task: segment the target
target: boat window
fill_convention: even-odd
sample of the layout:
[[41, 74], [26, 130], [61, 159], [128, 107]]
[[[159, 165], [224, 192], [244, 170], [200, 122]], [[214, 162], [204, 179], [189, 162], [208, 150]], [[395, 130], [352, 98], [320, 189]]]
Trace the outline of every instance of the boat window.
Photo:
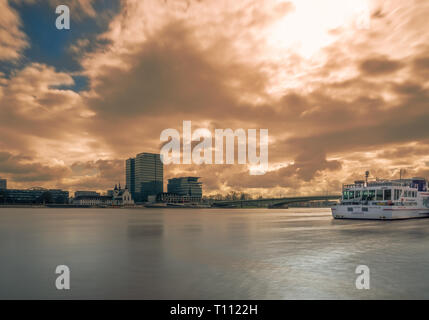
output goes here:
[[375, 190], [369, 190], [368, 200], [374, 200], [375, 196]]
[[368, 198], [368, 190], [363, 190], [362, 195], [362, 200], [367, 200]]
[[344, 200], [348, 200], [348, 190], [345, 190], [343, 193], [343, 198]]
[[394, 200], [398, 200], [400, 196], [401, 190], [397, 189], [394, 189]]
[[356, 190], [358, 191], [355, 191], [355, 198], [360, 198], [360, 192], [361, 194], [360, 190]]
[[376, 200], [383, 200], [383, 190], [380, 189], [376, 191]]
[[354, 191], [349, 191], [349, 199], [353, 199], [354, 197]]
[[385, 189], [384, 192], [384, 200], [390, 200], [392, 199], [391, 194], [392, 196], [391, 189]]

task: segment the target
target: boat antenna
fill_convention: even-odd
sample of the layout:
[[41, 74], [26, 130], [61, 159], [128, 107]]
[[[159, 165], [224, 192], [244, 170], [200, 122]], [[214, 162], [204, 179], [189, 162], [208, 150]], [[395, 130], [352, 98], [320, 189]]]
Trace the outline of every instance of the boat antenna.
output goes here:
[[368, 183], [369, 171], [366, 171], [365, 174], [365, 176], [366, 186]]

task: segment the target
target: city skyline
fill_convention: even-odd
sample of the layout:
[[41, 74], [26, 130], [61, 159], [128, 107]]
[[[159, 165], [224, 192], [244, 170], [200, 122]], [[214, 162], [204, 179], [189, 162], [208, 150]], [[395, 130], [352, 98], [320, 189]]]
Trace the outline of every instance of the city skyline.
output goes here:
[[429, 177], [429, 107], [429, 53], [427, 23], [429, 4], [424, 0], [417, 0], [411, 5], [402, 1], [356, 0], [318, 0], [220, 1], [173, 0], [169, 1], [106, 1], [76, 0], [68, 1], [71, 17], [70, 30], [57, 30], [55, 25], [57, 1], [8, 0], [0, 2], [0, 177], [8, 179], [8, 188], [27, 188], [35, 186], [73, 191], [80, 190], [105, 191], [117, 182], [125, 183], [125, 161], [140, 152], [159, 153], [162, 146], [159, 135], [167, 128], [180, 129], [184, 120], [192, 121], [194, 128], [269, 129], [269, 165], [266, 174], [252, 177], [246, 164], [222, 165], [173, 164], [164, 166], [164, 182], [173, 177], [186, 176], [201, 176], [205, 195], [235, 191], [253, 195], [272, 196], [295, 194], [307, 195], [339, 192], [343, 183], [361, 179], [367, 169], [372, 177], [396, 178], [404, 168], [406, 177], [418, 176]]

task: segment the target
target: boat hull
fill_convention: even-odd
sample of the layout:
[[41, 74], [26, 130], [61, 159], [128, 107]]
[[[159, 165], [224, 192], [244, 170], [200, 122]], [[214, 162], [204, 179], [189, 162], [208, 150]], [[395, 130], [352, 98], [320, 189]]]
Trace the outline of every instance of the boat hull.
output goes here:
[[332, 208], [332, 214], [333, 218], [338, 219], [356, 219], [379, 220], [395, 220], [408, 219], [425, 218], [429, 218], [429, 208], [414, 208], [406, 207], [376, 206], [343, 205], [339, 205]]

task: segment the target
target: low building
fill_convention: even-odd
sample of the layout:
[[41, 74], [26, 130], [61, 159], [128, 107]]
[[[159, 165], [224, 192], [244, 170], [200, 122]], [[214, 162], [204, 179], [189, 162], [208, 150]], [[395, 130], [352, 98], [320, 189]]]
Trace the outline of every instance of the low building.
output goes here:
[[0, 198], [0, 203], [7, 204], [67, 204], [69, 197], [69, 192], [58, 189], [31, 188], [33, 189], [6, 189], [1, 191]]
[[168, 179], [168, 187], [167, 185], [168, 192], [166, 193], [176, 194], [180, 196], [186, 196], [192, 198], [199, 198], [199, 201], [201, 201], [202, 195], [202, 182], [198, 181], [199, 177], [180, 177], [176, 178]]
[[168, 192], [166, 193], [162, 193], [158, 194], [156, 200], [157, 202], [172, 203], [200, 203], [202, 199], [200, 196], [179, 195], [175, 193], [172, 193]]
[[107, 195], [91, 194], [93, 195], [81, 195], [74, 198], [72, 204], [76, 205], [95, 206], [109, 206], [113, 205], [117, 206], [128, 205], [134, 205], [134, 202], [132, 198], [131, 194], [126, 186], [123, 190], [119, 183], [119, 187], [115, 185], [114, 189], [107, 193]]
[[107, 196], [95, 195], [82, 195], [74, 198], [72, 203], [75, 205], [90, 206], [108, 206], [112, 205], [113, 202], [112, 197]]
[[99, 193], [95, 191], [75, 191], [74, 196], [76, 198], [82, 196], [100, 196], [100, 193]]

